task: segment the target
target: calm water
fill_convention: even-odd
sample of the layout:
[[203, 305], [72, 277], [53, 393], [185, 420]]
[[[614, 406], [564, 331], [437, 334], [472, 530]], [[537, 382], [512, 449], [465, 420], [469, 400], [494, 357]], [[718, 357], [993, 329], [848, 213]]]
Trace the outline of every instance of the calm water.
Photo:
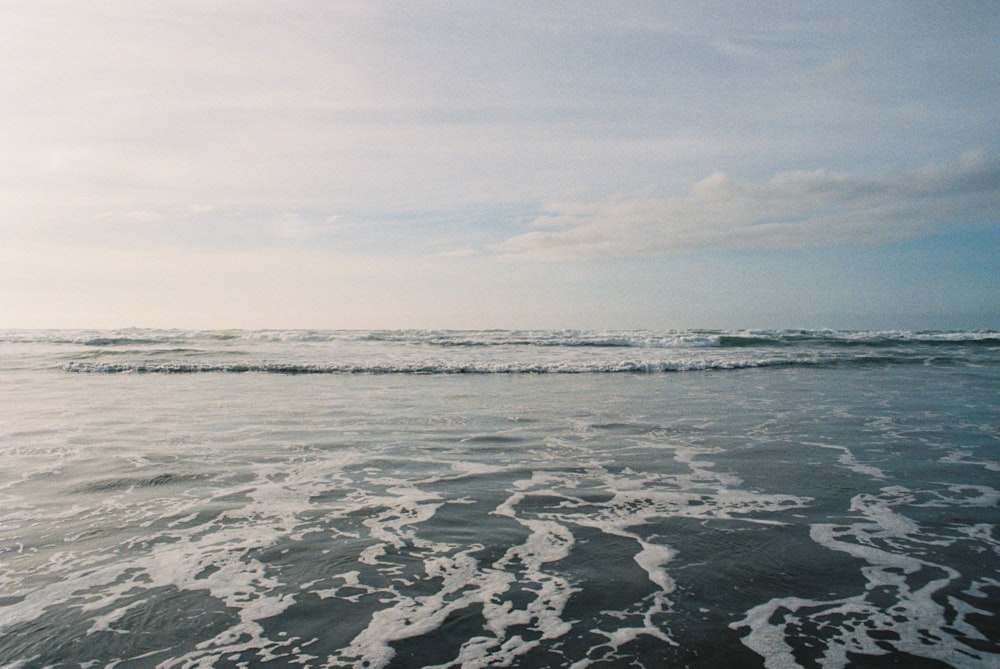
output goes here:
[[128, 332], [5, 332], [0, 340], [0, 667], [997, 667], [1000, 658], [1000, 333], [675, 332], [665, 333], [513, 332]]

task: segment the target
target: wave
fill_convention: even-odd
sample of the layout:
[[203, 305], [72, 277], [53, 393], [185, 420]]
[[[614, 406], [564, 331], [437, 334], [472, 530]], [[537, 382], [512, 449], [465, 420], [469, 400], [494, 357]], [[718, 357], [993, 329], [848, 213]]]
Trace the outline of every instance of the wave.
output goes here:
[[445, 375], [472, 374], [571, 374], [616, 373], [649, 373], [738, 369], [795, 364], [785, 361], [742, 361], [735, 362], [648, 363], [632, 362], [580, 365], [539, 363], [535, 364], [480, 363], [462, 364], [355, 364], [341, 365], [265, 363], [259, 364], [182, 364], [118, 363], [70, 363], [65, 366], [67, 372], [116, 374], [125, 373], [151, 374], [247, 373], [290, 375], [354, 374]]
[[845, 347], [894, 347], [914, 344], [948, 346], [964, 346], [973, 345], [1000, 346], [1000, 333], [989, 331], [923, 331], [919, 332], [905, 331], [778, 331], [762, 333], [729, 333], [717, 335], [720, 347], [742, 348], [746, 347], [807, 345], [814, 346]]
[[[885, 356], [859, 356], [848, 358], [775, 358], [724, 360], [648, 361], [626, 361], [502, 363], [488, 361], [457, 363], [425, 363], [401, 364], [385, 363], [355, 364], [232, 363], [160, 363], [70, 362], [64, 366], [65, 371], [86, 374], [190, 374], [212, 373], [235, 374], [316, 375], [386, 374], [399, 375], [463, 375], [600, 374], [649, 374], [740, 370], [762, 368], [869, 366], [928, 364], [928, 359], [889, 355]], [[947, 364], [948, 360], [934, 359], [934, 364]]]
[[916, 344], [936, 346], [1000, 346], [1000, 332], [991, 330], [969, 331], [859, 331], [827, 330], [705, 330], [631, 331], [543, 330], [226, 330], [215, 331], [130, 329], [114, 331], [18, 330], [0, 331], [0, 343], [41, 343], [85, 346], [95, 348], [178, 346], [254, 343], [285, 343], [364, 342], [409, 344], [433, 347], [497, 347], [635, 348], [646, 349], [681, 348], [741, 348], [822, 346], [827, 347], [889, 347]]
[[791, 367], [865, 367], [891, 365], [993, 366], [1000, 362], [1000, 333], [993, 331], [954, 331], [950, 332], [793, 330], [578, 331], [488, 330], [482, 331], [416, 330], [335, 331], [309, 330], [205, 331], [138, 330], [16, 331], [0, 332], [0, 345], [17, 347], [24, 356], [9, 355], [6, 364], [21, 368], [28, 365], [79, 373], [145, 374], [251, 373], [293, 375], [342, 374], [585, 374], [629, 373], [640, 374]]

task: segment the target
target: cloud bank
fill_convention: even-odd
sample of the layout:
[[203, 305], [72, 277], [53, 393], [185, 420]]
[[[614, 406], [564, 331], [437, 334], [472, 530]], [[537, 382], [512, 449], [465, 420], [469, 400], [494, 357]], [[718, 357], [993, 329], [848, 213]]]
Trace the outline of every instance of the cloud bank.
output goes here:
[[690, 250], [746, 248], [797, 248], [849, 244], [872, 244], [903, 240], [929, 233], [940, 226], [973, 223], [997, 223], [1000, 210], [1000, 158], [971, 150], [949, 165], [929, 164], [920, 169], [873, 177], [822, 170], [781, 172], [764, 182], [739, 181], [720, 171], [694, 184], [687, 195], [678, 197], [618, 197], [599, 202], [558, 202], [547, 205], [545, 214], [533, 220], [535, 230], [507, 239], [498, 249], [504, 256], [528, 259], [562, 260], [638, 256]]

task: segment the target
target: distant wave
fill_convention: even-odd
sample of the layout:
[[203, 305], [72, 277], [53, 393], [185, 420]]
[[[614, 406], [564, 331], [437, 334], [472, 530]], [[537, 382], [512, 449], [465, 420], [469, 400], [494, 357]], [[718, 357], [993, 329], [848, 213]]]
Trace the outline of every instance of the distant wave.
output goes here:
[[798, 345], [842, 347], [876, 347], [903, 346], [912, 344], [954, 346], [979, 345], [1000, 346], [1000, 333], [988, 331], [917, 332], [903, 331], [780, 331], [764, 333], [724, 333], [718, 335], [719, 346], [726, 347], [791, 346]]
[[345, 330], [227, 330], [219, 331], [143, 330], [112, 331], [20, 330], [0, 332], [0, 343], [40, 343], [78, 345], [95, 348], [177, 346], [280, 342], [375, 342], [409, 344], [436, 347], [572, 347], [660, 349], [665, 348], [740, 348], [822, 346], [833, 347], [872, 347], [903, 346], [916, 343], [943, 346], [1000, 346], [1000, 331], [850, 331], [828, 330], [752, 330], [738, 331], [704, 330], [650, 331], [505, 330], [462, 331], [458, 330], [377, 330], [367, 331]]

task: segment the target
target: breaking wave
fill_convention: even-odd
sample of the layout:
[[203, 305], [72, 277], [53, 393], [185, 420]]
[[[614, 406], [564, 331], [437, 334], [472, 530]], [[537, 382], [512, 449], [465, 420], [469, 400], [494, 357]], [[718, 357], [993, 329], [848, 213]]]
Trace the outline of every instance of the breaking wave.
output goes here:
[[463, 364], [299, 364], [264, 363], [257, 364], [227, 363], [222, 364], [70, 362], [65, 367], [66, 371], [75, 373], [114, 374], [130, 373], [143, 374], [188, 374], [211, 373], [243, 374], [248, 373], [290, 375], [357, 374], [477, 375], [496, 374], [648, 374], [708, 371], [725, 371], [762, 368], [908, 364], [911, 360], [893, 356], [865, 356], [848, 360], [801, 359], [797, 360], [769, 359], [747, 360], [701, 360], [685, 362], [652, 362], [632, 361], [584, 364], [539, 363], [513, 364], [488, 362]]
[[648, 374], [776, 368], [884, 366], [888, 365], [977, 366], [994, 363], [1000, 350], [1000, 333], [989, 331], [922, 332], [888, 331], [869, 332], [816, 330], [735, 331], [698, 330], [670, 331], [525, 331], [375, 330], [371, 331], [265, 330], [249, 331], [127, 330], [105, 331], [0, 331], [0, 346], [19, 346], [16, 358], [30, 351], [42, 367], [78, 373], [119, 374], [158, 374], [243, 373], [295, 375], [340, 374]]

